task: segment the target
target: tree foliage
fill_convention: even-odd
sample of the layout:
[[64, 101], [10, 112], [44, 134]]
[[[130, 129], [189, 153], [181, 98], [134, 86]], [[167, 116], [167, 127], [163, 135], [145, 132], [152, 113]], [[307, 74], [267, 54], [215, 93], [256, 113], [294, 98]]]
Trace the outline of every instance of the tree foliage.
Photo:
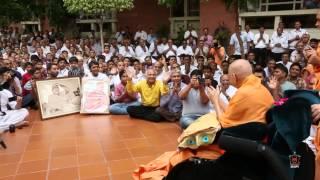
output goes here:
[[63, 0], [65, 6], [69, 12], [73, 13], [77, 13], [82, 12], [86, 14], [101, 14], [105, 12], [106, 11], [112, 10], [116, 10], [121, 11], [125, 9], [129, 9], [133, 8], [133, 0]]
[[70, 15], [64, 6], [63, 0], [47, 0], [48, 3], [47, 8], [47, 15], [51, 26], [62, 27], [65, 22], [66, 18], [70, 16]]
[[0, 10], [0, 20], [2, 24], [7, 24], [11, 22], [18, 22], [24, 20], [29, 20], [33, 17], [37, 18], [45, 14], [45, 5], [39, 1], [35, 0], [0, 0], [0, 5], [1, 3]]

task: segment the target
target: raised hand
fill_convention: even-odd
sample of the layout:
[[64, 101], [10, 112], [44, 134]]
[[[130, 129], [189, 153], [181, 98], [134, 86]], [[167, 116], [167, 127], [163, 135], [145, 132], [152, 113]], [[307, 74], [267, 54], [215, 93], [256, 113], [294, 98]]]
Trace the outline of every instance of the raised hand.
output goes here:
[[167, 72], [163, 72], [163, 77], [162, 75], [163, 79], [163, 81], [166, 85], [167, 84], [171, 77], [171, 73], [169, 71]]
[[220, 92], [219, 89], [215, 89], [215, 88], [211, 86], [207, 88], [207, 94], [209, 98], [213, 103], [217, 103], [218, 101]]
[[131, 70], [128, 68], [125, 69], [125, 70], [128, 76], [128, 80], [133, 80], [131, 79], [135, 77], [135, 70], [133, 70], [135, 69]]
[[279, 85], [278, 81], [276, 77], [272, 76], [267, 83], [268, 87], [273, 90], [276, 89], [277, 89], [278, 85]]

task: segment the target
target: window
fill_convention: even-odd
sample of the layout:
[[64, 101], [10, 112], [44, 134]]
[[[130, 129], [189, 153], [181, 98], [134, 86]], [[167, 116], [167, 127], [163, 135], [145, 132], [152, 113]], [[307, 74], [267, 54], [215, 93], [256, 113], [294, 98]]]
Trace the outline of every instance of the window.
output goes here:
[[[260, 2], [260, 6], [258, 6], [261, 12], [262, 11], [277, 11], [290, 10], [294, 10], [303, 9], [306, 0], [299, 0], [292, 1], [286, 0], [261, 0]], [[247, 3], [253, 4], [252, 3], [251, 1]], [[314, 6], [313, 4], [309, 6]], [[258, 1], [255, 3], [259, 3]], [[309, 0], [307, 0], [307, 1], [311, 1]]]
[[175, 17], [183, 17], [184, 15], [184, 0], [177, 0], [175, 5], [173, 6], [171, 10], [172, 10], [172, 16]]
[[292, 16], [282, 16], [282, 22], [284, 22], [286, 28], [294, 28], [294, 24], [296, 20], [300, 20], [301, 23], [303, 28], [315, 28], [316, 16], [313, 14], [309, 15], [306, 15]]
[[87, 23], [79, 23], [78, 25], [80, 33], [81, 32], [90, 32], [91, 30], [91, 24]]
[[245, 18], [245, 24], [251, 25], [249, 26], [253, 29], [259, 29], [260, 26], [264, 26], [266, 30], [267, 29], [273, 29], [274, 27], [274, 17], [249, 17]]
[[[175, 5], [171, 8], [173, 18], [174, 17], [184, 17], [186, 13], [187, 16], [199, 16], [200, 14], [200, 0], [176, 0], [176, 1]], [[188, 11], [186, 12], [185, 13], [185, 8]], [[185, 7], [186, 6], [188, 7]]]
[[200, 4], [199, 0], [188, 0], [187, 7], [188, 5], [188, 16], [199, 16], [200, 14]]

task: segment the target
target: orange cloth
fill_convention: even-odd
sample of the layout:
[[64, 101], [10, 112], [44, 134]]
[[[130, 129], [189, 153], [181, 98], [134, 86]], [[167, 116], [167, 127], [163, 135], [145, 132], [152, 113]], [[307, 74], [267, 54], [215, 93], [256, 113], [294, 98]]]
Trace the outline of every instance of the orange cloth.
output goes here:
[[216, 159], [220, 157], [223, 153], [224, 152], [220, 149], [219, 149], [217, 145], [211, 145], [209, 146], [201, 147], [195, 151], [190, 150], [188, 149], [184, 149], [180, 151], [176, 151], [166, 152], [156, 159], [152, 161], [146, 165], [141, 165], [138, 169], [134, 171], [133, 175], [132, 175], [134, 180], [162, 180], [174, 166], [178, 164], [183, 161], [192, 157], [197, 157], [209, 159]]
[[[223, 59], [225, 56], [225, 51], [224, 47], [220, 47], [217, 51], [215, 48], [211, 48], [209, 52], [209, 55], [213, 56], [215, 60], [215, 62], [217, 65], [221, 65], [221, 64], [223, 60]], [[223, 58], [219, 58], [218, 54], [220, 54]]]
[[235, 95], [231, 99], [227, 108], [223, 114], [218, 118], [223, 128], [226, 128], [243, 124], [251, 122], [257, 122], [266, 123], [265, 117], [266, 113], [273, 104], [274, 102], [273, 98], [269, 91], [261, 84], [261, 80], [253, 75], [249, 75], [240, 86]]
[[[320, 90], [320, 67], [318, 64], [317, 66], [313, 65], [313, 73], [315, 76], [317, 80], [315, 84], [315, 90]], [[318, 48], [316, 49], [317, 55], [318, 56], [320, 57], [320, 42], [318, 45]]]
[[320, 178], [320, 123], [317, 128], [317, 130], [315, 138], [314, 143], [316, 147], [316, 153], [317, 151], [315, 162], [315, 180], [319, 180]]

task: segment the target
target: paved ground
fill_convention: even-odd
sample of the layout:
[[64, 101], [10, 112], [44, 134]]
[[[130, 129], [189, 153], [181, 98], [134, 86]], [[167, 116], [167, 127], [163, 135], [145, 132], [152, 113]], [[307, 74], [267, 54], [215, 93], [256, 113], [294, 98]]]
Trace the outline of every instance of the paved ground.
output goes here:
[[9, 180], [13, 179], [26, 180], [44, 180], [48, 179], [67, 180], [87, 179], [94, 180], [130, 180], [132, 171], [139, 165], [150, 161], [166, 151], [176, 150], [176, 140], [181, 131], [176, 123], [152, 123], [135, 119], [131, 119], [127, 116], [99, 115], [72, 115], [44, 121], [40, 121], [40, 116], [38, 111], [30, 111], [31, 126], [22, 129], [13, 134], [6, 133], [4, 137], [8, 147], [6, 150], [0, 148], [0, 180]]

